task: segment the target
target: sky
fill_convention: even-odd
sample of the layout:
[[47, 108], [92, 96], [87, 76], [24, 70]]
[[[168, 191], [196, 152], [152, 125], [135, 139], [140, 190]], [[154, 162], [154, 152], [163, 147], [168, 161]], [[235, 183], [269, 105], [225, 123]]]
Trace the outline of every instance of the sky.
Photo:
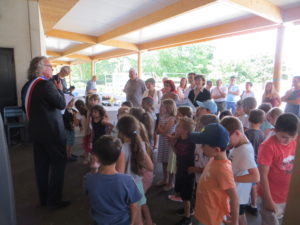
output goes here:
[[[268, 53], [275, 54], [277, 33], [275, 29], [266, 31], [226, 38], [211, 41], [211, 44], [216, 45], [215, 58], [224, 60], [226, 59], [231, 60], [245, 58], [260, 53]], [[292, 24], [287, 24], [285, 28], [285, 32], [283, 48], [283, 60], [288, 69], [288, 72], [292, 75], [300, 75], [300, 25], [296, 26], [290, 25]]]

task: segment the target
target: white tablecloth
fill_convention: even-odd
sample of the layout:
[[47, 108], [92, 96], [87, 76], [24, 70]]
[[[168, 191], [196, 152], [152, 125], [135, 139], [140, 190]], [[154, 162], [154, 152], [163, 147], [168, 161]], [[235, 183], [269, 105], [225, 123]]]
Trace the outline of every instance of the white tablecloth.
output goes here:
[[118, 120], [117, 117], [117, 115], [118, 109], [121, 107], [117, 106], [104, 106], [105, 110], [106, 110], [109, 117], [110, 121], [114, 126], [116, 125]]

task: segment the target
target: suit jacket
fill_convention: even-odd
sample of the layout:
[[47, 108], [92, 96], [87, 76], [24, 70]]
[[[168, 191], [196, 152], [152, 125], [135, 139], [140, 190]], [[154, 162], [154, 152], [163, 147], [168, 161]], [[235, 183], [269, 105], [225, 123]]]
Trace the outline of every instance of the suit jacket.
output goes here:
[[58, 75], [58, 74], [54, 75], [53, 75], [51, 80], [54, 81], [52, 80], [56, 80], [57, 82], [58, 78], [62, 84], [63, 88], [63, 93], [68, 93], [69, 91], [67, 87], [67, 84], [65, 78], [60, 78]]
[[52, 82], [47, 80], [40, 80], [33, 89], [30, 106], [29, 127], [29, 133], [31, 138], [34, 143], [65, 143], [66, 136], [65, 131], [63, 119], [61, 112], [61, 110], [65, 108], [66, 104], [64, 94], [61, 90], [58, 90]]

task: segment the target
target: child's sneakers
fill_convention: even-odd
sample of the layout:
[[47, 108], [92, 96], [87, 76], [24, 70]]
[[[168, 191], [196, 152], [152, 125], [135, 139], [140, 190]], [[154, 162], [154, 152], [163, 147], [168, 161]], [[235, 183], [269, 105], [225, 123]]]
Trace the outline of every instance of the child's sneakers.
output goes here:
[[179, 225], [192, 225], [192, 221], [191, 217], [183, 217], [178, 224]]
[[172, 201], [179, 202], [183, 202], [182, 198], [180, 196], [173, 194], [175, 195], [168, 195], [168, 199]]

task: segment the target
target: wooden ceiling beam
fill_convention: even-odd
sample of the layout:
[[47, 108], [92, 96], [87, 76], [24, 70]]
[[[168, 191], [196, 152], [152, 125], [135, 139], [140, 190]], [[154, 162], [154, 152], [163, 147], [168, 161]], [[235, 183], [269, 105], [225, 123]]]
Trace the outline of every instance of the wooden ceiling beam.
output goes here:
[[125, 34], [138, 30], [145, 27], [165, 20], [174, 17], [192, 10], [198, 8], [206, 6], [212, 3], [217, 2], [217, 0], [178, 0], [178, 1], [164, 8], [160, 9], [145, 16], [128, 23], [120, 26], [108, 32], [98, 36], [98, 43], [100, 43], [109, 40], [114, 39]]
[[92, 60], [104, 60], [106, 59], [119, 57], [128, 55], [133, 54], [138, 52], [136, 51], [120, 49], [116, 49], [118, 50], [114, 50], [107, 52], [101, 53], [94, 56], [91, 56]]
[[79, 51], [83, 50], [92, 46], [94, 46], [94, 44], [84, 43], [86, 44], [80, 44], [72, 47], [63, 52], [62, 56], [60, 57], [64, 57], [75, 53]]
[[45, 33], [49, 32], [62, 18], [63, 17], [77, 4], [79, 0], [39, 0], [39, 5]]
[[73, 55], [69, 55], [66, 57], [71, 58], [80, 59], [86, 61], [92, 61], [92, 58], [89, 56], [77, 54], [71, 54]]
[[221, 2], [226, 3], [230, 5], [233, 5], [251, 12], [252, 13], [256, 15], [264, 18], [276, 23], [281, 23], [284, 21], [283, 20], [280, 8], [271, 2], [267, 0], [221, 0]]
[[45, 34], [48, 36], [65, 39], [80, 42], [94, 44], [96, 44], [97, 38], [98, 37], [94, 36], [83, 34], [71, 32], [61, 30], [57, 30], [53, 29], [55, 30], [51, 30]]
[[128, 42], [117, 40], [112, 40], [114, 39], [106, 41], [99, 43], [101, 44], [123, 49], [132, 50], [138, 51], [138, 46], [136, 44]]
[[[86, 43], [91, 44], [97, 44], [97, 38], [98, 37], [89, 35], [71, 32], [60, 30], [50, 30], [46, 35], [48, 36], [65, 39], [74, 41]], [[130, 50], [138, 50], [138, 48], [134, 43], [124, 42], [126, 41], [113, 40], [109, 40], [104, 42], [98, 43], [99, 44], [110, 46], [114, 47], [119, 48]]]
[[70, 65], [70, 62], [66, 61], [52, 60], [50, 58], [50, 62], [54, 64], [65, 65]]
[[46, 53], [48, 56], [59, 57], [63, 56], [62, 55], [62, 52], [53, 51], [49, 50], [47, 50]]
[[263, 28], [267, 29], [273, 28], [277, 26], [276, 24], [260, 17], [254, 17], [240, 20], [223, 24], [194, 31], [181, 34], [144, 43], [138, 45], [140, 50], [148, 50], [175, 45], [183, 45], [187, 43], [199, 41], [204, 40], [210, 40], [224, 37], [230, 35], [236, 35], [242, 32], [252, 32], [255, 30]]
[[284, 10], [283, 12], [283, 16], [284, 22], [299, 22], [300, 20], [300, 6], [296, 6], [298, 7], [294, 7]]

